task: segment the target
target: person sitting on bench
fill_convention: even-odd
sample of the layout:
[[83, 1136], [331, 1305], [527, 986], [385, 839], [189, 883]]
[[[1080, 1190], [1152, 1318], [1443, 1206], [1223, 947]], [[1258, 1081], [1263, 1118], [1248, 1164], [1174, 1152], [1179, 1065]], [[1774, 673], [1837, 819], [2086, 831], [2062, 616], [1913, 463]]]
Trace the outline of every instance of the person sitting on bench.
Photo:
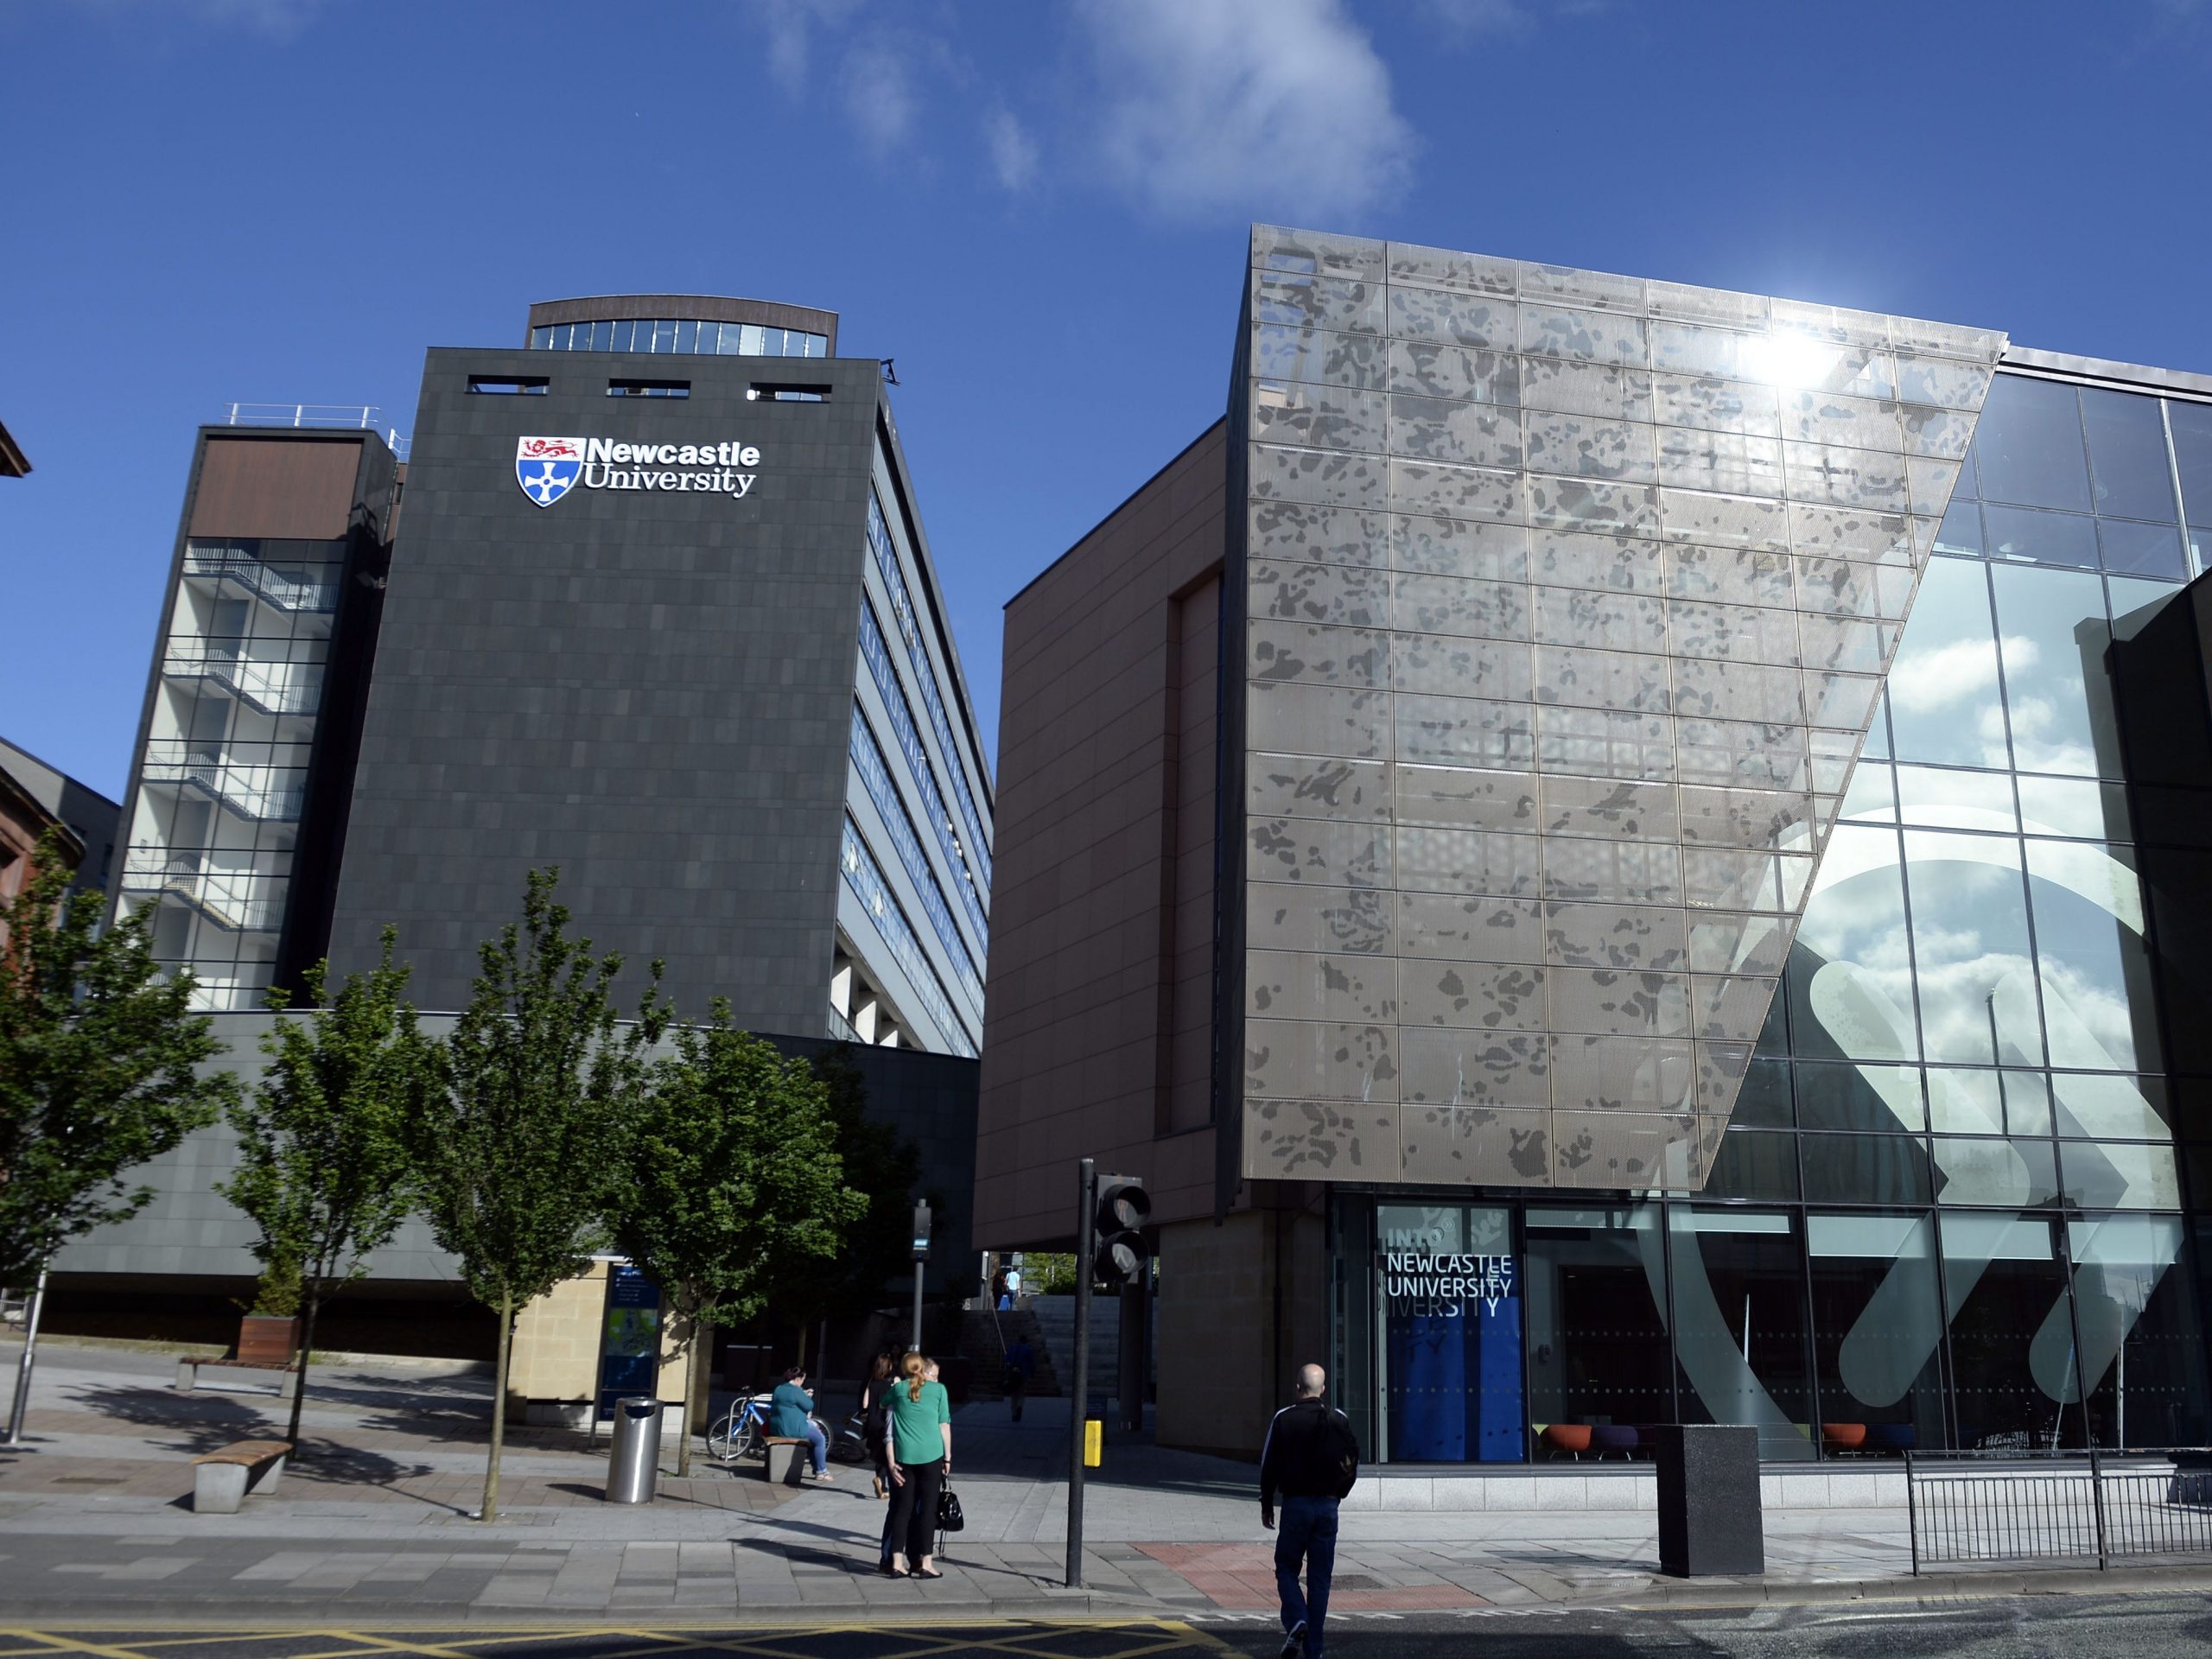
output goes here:
[[803, 1368], [795, 1366], [786, 1372], [785, 1380], [772, 1391], [767, 1430], [772, 1437], [806, 1440], [810, 1456], [812, 1479], [826, 1482], [833, 1480], [827, 1470], [827, 1441], [823, 1428], [811, 1419], [815, 1402], [804, 1388], [807, 1375]]

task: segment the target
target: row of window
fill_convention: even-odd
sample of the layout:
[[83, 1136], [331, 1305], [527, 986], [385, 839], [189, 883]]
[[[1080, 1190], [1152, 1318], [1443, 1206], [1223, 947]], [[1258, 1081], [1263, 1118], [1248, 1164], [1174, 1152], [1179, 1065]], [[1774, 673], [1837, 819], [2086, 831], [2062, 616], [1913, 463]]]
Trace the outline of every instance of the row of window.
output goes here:
[[980, 892], [963, 857], [957, 828], [937, 784], [934, 766], [918, 731], [908, 698], [894, 665], [872, 601], [864, 596], [861, 608], [860, 648], [889, 715], [895, 739], [905, 757], [950, 868], [957, 874], [956, 887], [986, 950], [988, 940], [988, 925]]
[[934, 730], [945, 757], [950, 781], [965, 823], [972, 864], [981, 876], [981, 887], [987, 892], [992, 878], [991, 858], [981, 820], [961, 762], [961, 753], [937, 686], [935, 671], [923, 641], [916, 611], [879, 501], [871, 493], [868, 537], [891, 597]]
[[977, 1052], [965, 1026], [956, 1016], [942, 982], [928, 960], [912, 926], [849, 814], [844, 821], [841, 867], [844, 880], [867, 912], [954, 1053], [974, 1058]]
[[1929, 561], [1887, 680], [1888, 731], [1878, 717], [1868, 740], [1867, 753], [1909, 761], [2116, 779], [2126, 776], [2110, 678], [2103, 660], [2113, 637], [2128, 638], [2147, 609], [2181, 591], [2172, 585], [2133, 577], [1938, 557]]
[[[467, 381], [467, 392], [475, 395], [542, 396], [550, 394], [549, 378], [490, 375], [471, 375]], [[626, 379], [619, 378], [607, 381], [606, 396], [688, 398], [691, 393], [689, 381]]]
[[2182, 1204], [2175, 1149], [2171, 1144], [1818, 1132], [1787, 1133], [1746, 1128], [1726, 1134], [1705, 1192], [1708, 1197], [1754, 1201], [1796, 1201], [1849, 1205], [1941, 1205], [2014, 1209], [2069, 1206], [2132, 1211], [2172, 1211]]
[[533, 327], [530, 343], [532, 349], [753, 356], [827, 357], [828, 337], [820, 334], [750, 324], [690, 320], [628, 319], [596, 321]]
[[1967, 1135], [2170, 1141], [2177, 1097], [2193, 1108], [2203, 1099], [2204, 1084], [2184, 1079], [2010, 1068], [1833, 1062], [1762, 1057], [1750, 1063], [1731, 1120], [1735, 1128], [1862, 1133], [1925, 1133]]
[[980, 1009], [983, 997], [982, 981], [943, 895], [943, 889], [931, 867], [880, 750], [859, 704], [855, 704], [849, 748], [852, 760], [885, 823], [903, 863], [914, 881], [926, 912], [954, 963], [957, 976]]
[[[1341, 1263], [1337, 1333], [1344, 1408], [1392, 1460], [1510, 1460], [1555, 1453], [1552, 1424], [1597, 1426], [1615, 1453], [1651, 1455], [1644, 1424], [1713, 1421], [1757, 1425], [1764, 1459], [1861, 1457], [1953, 1447], [1990, 1452], [2199, 1446], [2207, 1432], [2206, 1355], [2181, 1217], [2145, 1214], [2078, 1216], [1920, 1210], [1830, 1214], [1672, 1204], [1577, 1208], [1368, 1203], [1338, 1202], [1331, 1232]], [[1472, 1252], [1502, 1269], [1497, 1307], [1407, 1294], [1389, 1259], [1395, 1253]]]
[[1993, 502], [2167, 524], [2212, 524], [2212, 404], [2073, 385], [2014, 374], [1999, 374], [1993, 380], [1953, 499], [1977, 497]]

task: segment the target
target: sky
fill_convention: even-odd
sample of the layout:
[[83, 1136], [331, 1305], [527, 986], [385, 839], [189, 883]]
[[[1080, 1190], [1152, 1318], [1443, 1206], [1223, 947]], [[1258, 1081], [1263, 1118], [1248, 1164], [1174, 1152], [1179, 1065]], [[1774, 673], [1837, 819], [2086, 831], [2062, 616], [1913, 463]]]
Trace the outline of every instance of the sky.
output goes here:
[[2209, 372], [2211, 0], [734, 0], [498, 5], [471, 0], [0, 0], [0, 415], [36, 470], [0, 485], [0, 734], [111, 796], [124, 789], [195, 429], [234, 401], [377, 405], [387, 427], [410, 430], [425, 346], [516, 343], [531, 301], [613, 291], [731, 293], [836, 309], [847, 354], [896, 358], [895, 409], [983, 732], [995, 734], [1001, 608], [1009, 597], [1223, 412], [1249, 225], [1267, 220], [2005, 328], [2018, 344]]

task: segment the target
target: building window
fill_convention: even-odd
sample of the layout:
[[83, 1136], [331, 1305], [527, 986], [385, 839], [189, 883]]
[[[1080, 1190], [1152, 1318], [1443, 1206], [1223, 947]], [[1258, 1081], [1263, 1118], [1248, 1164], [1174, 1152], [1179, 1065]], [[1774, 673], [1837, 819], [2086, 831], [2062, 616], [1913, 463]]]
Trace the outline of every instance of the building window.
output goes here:
[[688, 398], [691, 392], [689, 381], [621, 379], [609, 381], [607, 391], [608, 397], [624, 397]]
[[748, 391], [748, 400], [792, 403], [817, 403], [828, 401], [832, 387], [820, 384], [773, 384], [754, 383]]
[[467, 382], [469, 394], [489, 395], [545, 395], [550, 390], [547, 378], [480, 375], [471, 375]]
[[663, 319], [604, 319], [532, 327], [530, 349], [826, 359], [828, 336], [803, 330], [771, 327], [760, 324]]

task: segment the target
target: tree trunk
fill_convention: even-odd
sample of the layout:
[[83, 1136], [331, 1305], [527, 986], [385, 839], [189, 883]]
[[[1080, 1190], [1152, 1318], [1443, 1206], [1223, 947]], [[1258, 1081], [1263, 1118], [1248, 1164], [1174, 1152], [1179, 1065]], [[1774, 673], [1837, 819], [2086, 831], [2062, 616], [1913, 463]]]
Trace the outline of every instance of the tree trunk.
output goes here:
[[505, 1407], [511, 1358], [513, 1302], [511, 1294], [502, 1294], [499, 1303], [490, 1447], [480, 1520], [486, 1524], [496, 1522], [501, 1457], [504, 1440]]
[[676, 1472], [678, 1478], [688, 1478], [690, 1472], [691, 1446], [690, 1414], [697, 1344], [697, 1328], [695, 1321], [684, 1351], [684, 1364], [681, 1401], [678, 1406], [678, 1443]]
[[302, 1416], [321, 1297], [312, 1281], [308, 1294], [301, 1343], [297, 1355], [297, 1370], [289, 1425], [286, 1437], [292, 1444], [295, 1460], [299, 1457]]

